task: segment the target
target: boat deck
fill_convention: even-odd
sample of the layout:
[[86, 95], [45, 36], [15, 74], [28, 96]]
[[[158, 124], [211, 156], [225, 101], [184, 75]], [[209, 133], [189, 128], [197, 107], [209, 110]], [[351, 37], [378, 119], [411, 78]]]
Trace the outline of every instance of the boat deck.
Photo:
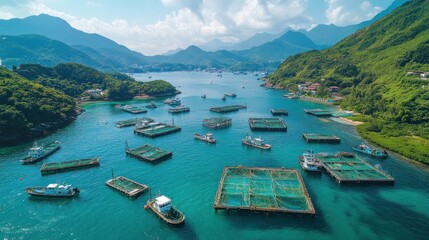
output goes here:
[[244, 105], [226, 105], [228, 106], [214, 107], [209, 109], [210, 111], [220, 113], [226, 113], [240, 110], [241, 109], [245, 109], [248, 107]]
[[315, 215], [315, 210], [305, 186], [302, 177], [297, 169], [243, 167], [245, 166], [231, 167], [226, 166], [224, 169], [215, 199], [214, 206], [215, 210], [242, 210], [267, 212], [290, 213], [308, 215]]
[[254, 131], [287, 131], [287, 127], [286, 123], [282, 120], [278, 118], [249, 118], [249, 125], [251, 130]]
[[141, 118], [136, 118], [120, 121], [118, 121], [115, 123], [116, 127], [121, 128], [131, 126], [133, 126], [137, 124], [137, 122], [141, 121], [146, 122], [152, 122], [155, 120], [148, 118], [145, 117]]
[[214, 129], [221, 128], [226, 128], [231, 126], [232, 124], [232, 120], [231, 118], [223, 117], [215, 117], [213, 118], [204, 119], [203, 122], [203, 126], [206, 127]]
[[107, 180], [106, 185], [119, 191], [127, 196], [132, 197], [137, 197], [140, 195], [149, 188], [147, 185], [142, 184], [121, 176], [120, 176], [113, 179]]
[[168, 158], [172, 156], [172, 152], [156, 147], [146, 144], [145, 145], [138, 147], [134, 149], [128, 149], [126, 150], [126, 154], [141, 160], [152, 162], [157, 162], [164, 159]]
[[334, 135], [318, 134], [314, 134], [307, 133], [303, 134], [303, 136], [304, 140], [308, 143], [340, 143], [341, 141], [342, 140], [338, 137]]
[[154, 138], [157, 137], [166, 135], [180, 131], [181, 131], [181, 127], [170, 125], [164, 124], [160, 124], [156, 126], [143, 129], [141, 128], [136, 128], [134, 131], [135, 134], [142, 135], [146, 137]]
[[40, 170], [42, 174], [43, 175], [56, 173], [74, 170], [92, 167], [101, 165], [98, 157], [94, 158], [90, 158], [84, 159], [74, 160], [59, 162], [47, 163], [43, 164]]
[[332, 156], [320, 156], [319, 158], [322, 163], [322, 167], [339, 183], [360, 183], [364, 182], [373, 183], [389, 183], [393, 184], [395, 180], [392, 176], [385, 172], [378, 169], [367, 162], [357, 157], [356, 155], [348, 153], [348, 155], [346, 156], [339, 154]]
[[270, 111], [273, 116], [288, 116], [288, 111], [285, 109], [271, 109]]

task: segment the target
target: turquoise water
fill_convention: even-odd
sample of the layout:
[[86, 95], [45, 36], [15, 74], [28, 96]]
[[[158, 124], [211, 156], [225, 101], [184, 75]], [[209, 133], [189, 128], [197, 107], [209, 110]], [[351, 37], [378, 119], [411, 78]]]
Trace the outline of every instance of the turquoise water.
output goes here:
[[[325, 174], [320, 175], [302, 174], [316, 210], [315, 218], [287, 215], [272, 215], [215, 211], [212, 206], [224, 166], [238, 165], [299, 168], [297, 158], [307, 149], [322, 152], [351, 151], [351, 147], [362, 142], [353, 127], [330, 121], [324, 121], [304, 113], [303, 109], [325, 107], [314, 103], [283, 98], [281, 90], [264, 90], [254, 76], [235, 75], [224, 73], [222, 79], [211, 73], [190, 72], [152, 73], [152, 79], [164, 79], [180, 87], [182, 103], [190, 107], [192, 112], [174, 115], [174, 123], [182, 128], [181, 132], [153, 139], [134, 135], [131, 128], [116, 128], [113, 122], [137, 117], [114, 108], [115, 103], [94, 103], [85, 106], [85, 111], [74, 123], [39, 141], [44, 142], [59, 140], [63, 148], [42, 162], [52, 162], [100, 156], [101, 166], [84, 170], [44, 176], [40, 174], [41, 163], [34, 165], [20, 165], [19, 160], [25, 156], [32, 142], [0, 149], [0, 239], [216, 239], [424, 239], [429, 232], [429, 173], [426, 167], [416, 166], [392, 156], [383, 161], [367, 158], [373, 164], [379, 163], [396, 178], [395, 186], [359, 185], [339, 185]], [[159, 192], [172, 198], [175, 205], [186, 214], [186, 224], [181, 227], [171, 227], [160, 220], [150, 211], [143, 208], [149, 197], [147, 193], [133, 200], [105, 186], [105, 182], [110, 178], [112, 167], [117, 174], [150, 186], [153, 193]], [[286, 108], [290, 114], [285, 119], [288, 125], [288, 132], [262, 132], [253, 134], [262, 137], [273, 146], [269, 152], [241, 146], [241, 140], [250, 130], [247, 121], [249, 117], [270, 117], [270, 108]], [[220, 106], [226, 104], [248, 104], [246, 109], [224, 115], [232, 118], [232, 127], [213, 131], [218, 143], [208, 144], [193, 139], [193, 134], [208, 132], [202, 125], [202, 119], [220, 115], [208, 111], [209, 107]], [[42, 185], [63, 180], [81, 189], [80, 197], [62, 200], [40, 199], [28, 196], [24, 191], [25, 187]], [[126, 156], [124, 150], [126, 140], [132, 149], [145, 143], [173, 151], [173, 158], [154, 165]], [[302, 133], [313, 133], [334, 134], [342, 138], [341, 145], [308, 144], [303, 141]], [[146, 116], [161, 122], [171, 123], [172, 115], [167, 113], [168, 106], [164, 106], [161, 99], [155, 99], [158, 107], [138, 116]], [[239, 96], [223, 101], [219, 98], [226, 92], [235, 92]], [[121, 103], [143, 106], [152, 100], [138, 100]], [[134, 75], [142, 81], [148, 80], [148, 75]], [[207, 94], [207, 99], [200, 98], [201, 94]]]

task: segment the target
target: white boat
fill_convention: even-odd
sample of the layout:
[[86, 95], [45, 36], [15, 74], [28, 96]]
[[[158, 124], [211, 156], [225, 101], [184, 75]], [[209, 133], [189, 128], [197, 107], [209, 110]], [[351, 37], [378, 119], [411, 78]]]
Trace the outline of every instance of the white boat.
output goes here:
[[163, 195], [156, 198], [148, 200], [148, 201], [145, 207], [146, 208], [148, 207], [155, 213], [163, 220], [168, 223], [173, 225], [177, 225], [183, 223], [185, 219], [185, 215], [174, 207], [171, 203], [171, 199]]
[[173, 108], [169, 108], [168, 111], [170, 113], [174, 113], [189, 112], [190, 110], [190, 108], [183, 105], [181, 105]]
[[247, 135], [243, 140], [242, 138], [242, 144], [243, 144], [254, 147], [265, 150], [267, 150], [271, 149], [271, 145], [269, 144], [265, 144], [263, 139], [261, 137], [257, 137], [253, 139], [252, 140], [251, 136]]
[[80, 192], [79, 190], [71, 185], [61, 184], [56, 183], [52, 183], [45, 187], [31, 187], [26, 189], [27, 193], [33, 196], [52, 197], [72, 197]]
[[169, 98], [165, 100], [164, 101], [165, 104], [174, 105], [179, 105], [181, 104], [181, 100], [178, 98]]
[[221, 98], [221, 100], [226, 100], [226, 98], [224, 94]]
[[230, 93], [224, 93], [224, 96], [229, 97], [234, 97], [238, 96], [234, 93], [232, 92]]
[[303, 170], [305, 171], [316, 172], [320, 172], [321, 170], [321, 163], [317, 155], [312, 151], [308, 151], [310, 150], [306, 151], [299, 157], [299, 163]]
[[216, 143], [216, 139], [214, 138], [212, 133], [208, 133], [204, 135], [202, 134], [195, 133], [194, 136], [194, 138], [208, 143]]

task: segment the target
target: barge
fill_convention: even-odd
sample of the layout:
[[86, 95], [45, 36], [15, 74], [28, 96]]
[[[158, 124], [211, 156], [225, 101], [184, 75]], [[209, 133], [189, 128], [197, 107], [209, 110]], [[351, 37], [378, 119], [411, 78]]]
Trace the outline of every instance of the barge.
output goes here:
[[134, 149], [129, 149], [127, 145], [125, 150], [126, 154], [135, 158], [146, 161], [151, 162], [157, 162], [171, 157], [172, 156], [172, 152], [156, 147], [146, 144], [145, 145], [138, 147]]
[[287, 127], [286, 123], [282, 120], [278, 118], [249, 118], [248, 122], [249, 122], [250, 129], [253, 131], [282, 131], [286, 132], [287, 131]]
[[43, 176], [44, 175], [51, 174], [68, 171], [92, 167], [101, 165], [100, 164], [99, 156], [94, 158], [90, 158], [75, 160], [66, 161], [60, 162], [46, 163], [42, 165], [40, 170]]
[[122, 176], [118, 176], [120, 177], [113, 178], [107, 181], [106, 185], [120, 192], [129, 197], [137, 197], [143, 193], [149, 188], [148, 186], [134, 181], [129, 179]]
[[318, 134], [303, 133], [303, 139], [308, 143], [332, 143], [337, 144], [341, 142], [341, 139], [338, 137], [334, 135]]

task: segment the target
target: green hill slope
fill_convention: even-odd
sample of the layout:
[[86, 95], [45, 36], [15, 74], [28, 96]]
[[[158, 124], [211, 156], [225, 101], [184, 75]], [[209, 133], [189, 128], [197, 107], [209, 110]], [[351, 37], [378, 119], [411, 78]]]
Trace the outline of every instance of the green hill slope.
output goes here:
[[31, 139], [65, 125], [75, 119], [78, 114], [78, 109], [74, 100], [63, 93], [32, 82], [10, 71], [3, 67], [0, 67], [0, 144], [10, 143], [24, 139]]
[[289, 57], [269, 79], [271, 83], [289, 88], [298, 83], [302, 83], [307, 81], [318, 82], [325, 79], [322, 83], [327, 86], [332, 85], [339, 85], [345, 98], [342, 103], [343, 107], [355, 110], [366, 115], [371, 116], [372, 120], [358, 129], [362, 135], [392, 150], [414, 159], [429, 163], [429, 140], [429, 81], [420, 79], [415, 75], [406, 75], [411, 71], [429, 72], [429, 6], [429, 0], [412, 0], [376, 22], [348, 37], [330, 49], [319, 51], [313, 51]]

